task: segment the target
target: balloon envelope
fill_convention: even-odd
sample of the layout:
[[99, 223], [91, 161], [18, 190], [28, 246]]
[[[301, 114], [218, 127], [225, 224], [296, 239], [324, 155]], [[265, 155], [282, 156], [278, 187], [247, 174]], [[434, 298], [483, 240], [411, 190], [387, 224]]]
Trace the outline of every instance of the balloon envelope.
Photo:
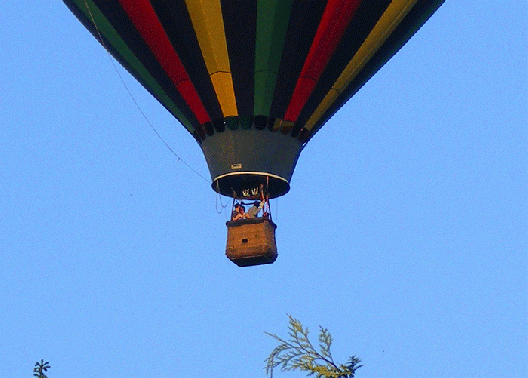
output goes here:
[[298, 158], [305, 144], [349, 98], [353, 96], [370, 77], [399, 50], [438, 8], [444, 0], [154, 0], [63, 0], [84, 25], [127, 70], [191, 133], [203, 150], [211, 175], [213, 189], [225, 195], [235, 197], [251, 197], [262, 183], [272, 198], [286, 193]]

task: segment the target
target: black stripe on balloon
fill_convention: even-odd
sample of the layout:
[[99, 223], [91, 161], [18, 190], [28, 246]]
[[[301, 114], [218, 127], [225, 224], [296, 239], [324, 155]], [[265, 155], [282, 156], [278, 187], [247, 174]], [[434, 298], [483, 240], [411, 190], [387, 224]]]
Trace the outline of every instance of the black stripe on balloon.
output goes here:
[[223, 114], [206, 66], [195, 31], [184, 0], [175, 0], [169, 2], [165, 0], [151, 0], [151, 3], [172, 45], [183, 64], [211, 119], [223, 118]]
[[346, 102], [351, 97], [387, 62], [395, 55], [416, 32], [442, 4], [445, 0], [418, 0], [417, 4], [412, 9], [385, 42], [383, 46], [378, 50], [364, 68], [349, 85], [320, 119], [312, 130], [306, 141], [310, 139]]
[[332, 57], [329, 61], [309, 98], [299, 116], [297, 121], [299, 125], [304, 125], [330, 90], [335, 82], [359, 49], [390, 3], [390, 0], [364, 0], [360, 5], [345, 32]]
[[[127, 14], [122, 8], [118, 1], [113, 0], [94, 0], [95, 4], [108, 20], [129, 48], [145, 67], [152, 76], [178, 108], [189, 120], [196, 130], [200, 125], [196, 117], [175, 87], [174, 84], [157, 60], [129, 18]], [[127, 62], [126, 64], [121, 62], [126, 69], [132, 71]]]
[[252, 0], [237, 1], [229, 0], [221, 0], [221, 6], [229, 59], [238, 113], [242, 116], [249, 116], [253, 115], [254, 109], [254, 73], [256, 36], [257, 6], [256, 1]]
[[295, 1], [292, 7], [291, 14], [285, 39], [281, 61], [279, 69], [270, 113], [270, 117], [283, 118], [290, 102], [295, 87], [318, 27], [327, 2], [319, 0]]

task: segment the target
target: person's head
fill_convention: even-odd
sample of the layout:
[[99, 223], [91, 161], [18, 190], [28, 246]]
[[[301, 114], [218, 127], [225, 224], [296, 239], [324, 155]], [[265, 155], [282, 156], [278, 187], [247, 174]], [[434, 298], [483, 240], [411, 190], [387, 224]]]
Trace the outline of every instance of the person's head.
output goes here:
[[257, 207], [261, 204], [260, 203], [259, 201], [255, 201], [253, 204], [253, 206]]

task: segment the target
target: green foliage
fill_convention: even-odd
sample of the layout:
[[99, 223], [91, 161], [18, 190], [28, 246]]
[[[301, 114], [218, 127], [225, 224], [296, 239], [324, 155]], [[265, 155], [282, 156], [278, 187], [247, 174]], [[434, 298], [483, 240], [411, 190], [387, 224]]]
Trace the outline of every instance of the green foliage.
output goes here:
[[33, 376], [37, 377], [38, 378], [47, 378], [47, 375], [43, 372], [47, 372], [47, 370], [51, 367], [48, 362], [44, 362], [43, 358], [39, 364], [38, 360], [35, 364], [35, 366], [33, 369]]
[[314, 376], [318, 378], [353, 378], [356, 370], [362, 366], [358, 364], [362, 361], [355, 356], [350, 357], [347, 364], [336, 364], [333, 359], [330, 349], [331, 348], [332, 338], [327, 329], [320, 326], [319, 341], [319, 352], [314, 348], [308, 338], [309, 329], [303, 327], [300, 321], [289, 315], [289, 332], [290, 340], [286, 341], [274, 334], [265, 333], [279, 341], [279, 344], [266, 359], [266, 372], [273, 378], [273, 369], [281, 364], [281, 371], [287, 371], [298, 370], [307, 372], [307, 376]]

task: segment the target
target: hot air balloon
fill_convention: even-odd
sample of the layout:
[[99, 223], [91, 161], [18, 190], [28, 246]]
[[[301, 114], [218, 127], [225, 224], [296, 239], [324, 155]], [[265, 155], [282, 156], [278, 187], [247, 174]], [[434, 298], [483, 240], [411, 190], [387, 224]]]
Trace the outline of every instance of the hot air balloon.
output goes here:
[[[212, 189], [221, 194], [239, 200], [260, 200], [265, 203], [288, 192], [295, 165], [304, 146], [317, 132], [413, 35], [442, 4], [441, 0], [62, 0], [79, 20], [103, 45], [192, 135], [203, 151], [211, 176]], [[273, 262], [276, 258], [275, 225], [268, 216], [228, 222], [227, 256], [240, 267]]]

